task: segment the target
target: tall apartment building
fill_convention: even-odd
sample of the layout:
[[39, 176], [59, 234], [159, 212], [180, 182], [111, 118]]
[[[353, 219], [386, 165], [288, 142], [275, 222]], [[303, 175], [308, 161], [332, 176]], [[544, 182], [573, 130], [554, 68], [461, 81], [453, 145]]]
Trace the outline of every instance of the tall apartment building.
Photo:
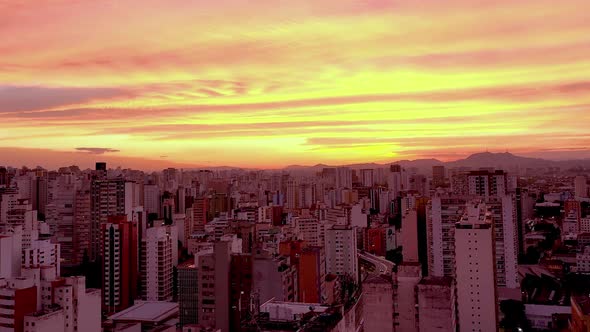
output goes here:
[[90, 257], [92, 248], [91, 244], [92, 234], [92, 205], [91, 192], [88, 184], [86, 184], [76, 191], [73, 210], [74, 214], [73, 219], [72, 246], [71, 259], [71, 265], [77, 265], [82, 264], [85, 256]]
[[587, 177], [583, 175], [579, 175], [575, 177], [574, 182], [574, 187], [575, 197], [586, 198], [589, 196], [588, 193], [588, 186]]
[[372, 187], [375, 183], [374, 173], [374, 169], [361, 169], [360, 172], [360, 178], [361, 184], [365, 187]]
[[402, 211], [402, 219], [399, 239], [398, 243], [402, 246], [402, 250], [403, 260], [406, 262], [419, 262], [418, 234], [418, 214], [416, 208], [406, 209], [407, 210]]
[[432, 171], [433, 175], [432, 176], [432, 184], [434, 188], [436, 188], [444, 185], [446, 181], [445, 182], [446, 176], [446, 170], [444, 166], [433, 166]]
[[357, 235], [356, 228], [344, 225], [336, 225], [331, 228], [326, 230], [325, 237], [326, 263], [326, 272], [332, 274], [351, 277], [358, 285], [359, 281], [359, 271], [357, 253]]
[[53, 304], [59, 305], [64, 312], [64, 324], [62, 327], [64, 332], [74, 332], [78, 331], [91, 332], [100, 332], [101, 328], [101, 319], [100, 315], [101, 301], [100, 291], [96, 289], [91, 290], [86, 288], [85, 283], [85, 277], [68, 277], [58, 281], [52, 291]]
[[494, 251], [496, 266], [496, 282], [498, 287], [503, 287], [515, 289], [520, 288], [518, 268], [518, 254], [519, 250], [518, 237], [518, 229], [516, 212], [516, 200], [514, 195], [510, 194], [497, 197], [490, 197], [485, 203], [486, 208], [489, 213], [493, 223], [495, 249]]
[[161, 195], [159, 186], [155, 184], [145, 184], [143, 188], [143, 203], [144, 211], [148, 214], [154, 213], [160, 216], [161, 214]]
[[509, 190], [508, 174], [500, 169], [493, 172], [485, 170], [481, 171], [473, 171], [468, 174], [469, 194], [483, 197], [487, 199], [491, 196], [501, 196], [506, 194]]
[[230, 286], [231, 250], [229, 242], [215, 242], [213, 253], [206, 253], [200, 254], [195, 257], [195, 261], [198, 269], [198, 283], [197, 287], [199, 292], [198, 313], [198, 324], [210, 327], [214, 327], [223, 331], [229, 331], [230, 321]]
[[142, 239], [141, 248], [141, 257], [140, 268], [142, 288], [142, 299], [149, 301], [168, 301], [172, 300], [173, 292], [173, 246], [177, 245], [173, 240], [172, 235], [165, 226], [157, 226], [146, 229], [146, 236]]
[[286, 199], [285, 208], [291, 210], [293, 210], [299, 208], [300, 206], [298, 191], [298, 185], [296, 181], [292, 179], [289, 179], [286, 183]]
[[350, 168], [346, 167], [337, 167], [335, 173], [336, 171], [335, 178], [336, 182], [335, 185], [337, 189], [340, 188], [346, 188], [351, 189], [352, 187], [352, 171]]
[[200, 232], [204, 231], [205, 224], [208, 222], [207, 216], [207, 212], [209, 207], [209, 202], [207, 197], [200, 197], [195, 199], [192, 208], [193, 216], [192, 220], [193, 224], [191, 228], [193, 232]]
[[101, 225], [108, 222], [109, 216], [125, 215], [126, 182], [123, 178], [117, 179], [93, 179], [91, 186], [91, 221], [90, 258], [96, 260], [100, 252]]
[[199, 291], [198, 274], [199, 272], [195, 263], [194, 259], [191, 259], [178, 266], [178, 292], [179, 314], [180, 326], [197, 324], [199, 312], [198, 309], [199, 305]]
[[231, 254], [230, 275], [230, 331], [240, 331], [241, 322], [248, 317], [249, 308], [250, 304], [253, 279], [253, 260], [251, 254]]
[[480, 202], [469, 202], [466, 213], [456, 226], [455, 235], [457, 306], [460, 331], [497, 331], [497, 291], [495, 279], [495, 268], [496, 264], [494, 254], [495, 247], [494, 238], [493, 222], [484, 205]]
[[298, 233], [298, 239], [305, 241], [308, 245], [313, 246], [324, 246], [322, 234], [323, 225], [315, 218], [311, 218], [299, 217], [294, 219], [293, 223], [294, 223], [296, 230], [297, 235]]
[[129, 308], [133, 303], [137, 295], [138, 273], [138, 254], [137, 231], [137, 224], [133, 222], [127, 221], [126, 216], [111, 216], [106, 223], [101, 224], [101, 238], [100, 238], [102, 261], [103, 284], [102, 306], [104, 312], [111, 313], [117, 312]]
[[306, 303], [325, 303], [326, 299], [326, 288], [325, 284], [326, 274], [326, 264], [324, 247], [319, 247], [308, 247], [303, 249], [299, 257], [298, 270], [299, 273], [298, 278], [298, 284], [299, 301]]
[[253, 264], [253, 292], [258, 293], [261, 304], [273, 298], [278, 301], [289, 302], [293, 302], [297, 300], [298, 296], [298, 278], [296, 265], [291, 264], [289, 256], [278, 256], [274, 257], [268, 253], [264, 252], [254, 255]]
[[457, 331], [456, 301], [454, 280], [450, 277], [425, 277], [419, 282], [417, 291], [418, 295], [418, 313], [419, 321], [418, 323], [419, 331], [430, 331], [437, 332]]
[[426, 213], [427, 223], [428, 253], [428, 271], [430, 276], [443, 277], [443, 276], [454, 277], [455, 273], [455, 224], [460, 221], [465, 211], [466, 199], [458, 197], [448, 196], [434, 196], [428, 205]]
[[396, 330], [394, 324], [394, 287], [391, 278], [387, 275], [370, 275], [363, 282], [363, 307], [364, 329], [366, 331], [392, 332]]
[[403, 262], [394, 269], [394, 311], [394, 322], [396, 331], [400, 331], [409, 332], [418, 331], [418, 326], [417, 293], [417, 286], [422, 277], [421, 272], [421, 265], [417, 262]]
[[29, 278], [20, 277], [6, 280], [0, 279], [0, 299], [2, 304], [0, 307], [0, 331], [7, 331], [24, 332], [24, 321], [25, 315], [33, 313], [37, 311], [37, 288], [34, 283], [33, 279]]

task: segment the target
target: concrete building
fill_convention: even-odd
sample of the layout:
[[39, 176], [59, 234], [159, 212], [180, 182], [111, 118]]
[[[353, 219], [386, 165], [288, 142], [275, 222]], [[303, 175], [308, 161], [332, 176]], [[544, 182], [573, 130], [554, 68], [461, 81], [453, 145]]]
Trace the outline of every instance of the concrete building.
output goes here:
[[444, 166], [433, 166], [432, 171], [433, 175], [432, 176], [432, 184], [433, 188], [436, 188], [444, 185], [446, 181], [445, 182], [446, 176], [446, 171]]
[[57, 331], [65, 331], [65, 316], [64, 311], [59, 306], [50, 310], [37, 312], [29, 314], [24, 317], [24, 332], [34, 332]]
[[417, 209], [413, 208], [402, 211], [402, 217], [401, 227], [398, 238], [397, 242], [402, 248], [403, 260], [407, 262], [419, 262], [418, 235], [418, 215], [416, 210]]
[[418, 331], [418, 313], [416, 300], [417, 298], [417, 286], [421, 279], [421, 267], [419, 263], [415, 262], [404, 262], [394, 268], [394, 307], [395, 317], [394, 322], [396, 331], [402, 331], [406, 332]]
[[60, 306], [64, 313], [64, 319], [63, 332], [69, 332], [83, 331], [86, 332], [100, 332], [101, 314], [101, 292], [97, 289], [86, 289], [86, 277], [69, 277], [59, 280], [59, 281], [52, 291], [53, 304]]
[[437, 331], [444, 332], [457, 330], [456, 303], [454, 280], [450, 277], [425, 277], [419, 282], [417, 291], [418, 295], [418, 314], [419, 318], [418, 323], [419, 331]]
[[230, 277], [230, 331], [239, 331], [242, 320], [246, 318], [250, 309], [250, 304], [253, 281], [253, 260], [251, 254], [240, 254], [231, 254]]
[[148, 214], [154, 213], [158, 215], [158, 217], [161, 216], [161, 191], [158, 185], [154, 184], [145, 184], [143, 190], [144, 195], [143, 196], [143, 203], [144, 211]]
[[101, 254], [103, 258], [102, 262], [103, 284], [103, 300], [102, 304], [103, 310], [108, 313], [113, 313], [123, 310], [132, 306], [137, 295], [138, 275], [138, 258], [137, 223], [127, 221], [126, 216], [122, 216], [113, 216], [108, 218], [108, 222], [101, 224]]
[[363, 281], [363, 304], [364, 330], [367, 331], [393, 332], [395, 330], [394, 325], [394, 292], [391, 277], [384, 275], [372, 275]]
[[588, 196], [588, 186], [587, 177], [583, 175], [579, 175], [575, 177], [574, 182], [574, 187], [575, 197], [580, 198], [587, 198]]
[[451, 196], [435, 196], [428, 205], [426, 215], [427, 220], [428, 256], [428, 270], [430, 276], [445, 277], [443, 276], [455, 277], [455, 224], [460, 221], [464, 213], [466, 201], [464, 198]]
[[172, 332], [176, 331], [176, 323], [178, 319], [179, 304], [171, 302], [146, 301], [140, 302], [124, 310], [109, 317], [105, 325], [104, 332], [117, 331], [145, 331]]
[[191, 259], [183, 263], [178, 266], [178, 293], [179, 313], [180, 325], [184, 326], [198, 323], [198, 306], [199, 298], [198, 275], [198, 270], [196, 265], [194, 259]]
[[298, 239], [305, 241], [308, 245], [313, 246], [324, 246], [321, 235], [323, 226], [316, 218], [309, 218], [299, 217], [294, 219], [293, 223], [294, 223]]
[[363, 187], [371, 187], [375, 184], [374, 173], [374, 169], [361, 169], [360, 172], [360, 181]]
[[229, 280], [231, 264], [231, 250], [229, 242], [215, 242], [213, 253], [203, 253], [196, 256], [195, 259], [199, 271], [198, 276], [198, 286], [199, 295], [198, 310], [198, 324], [217, 328], [223, 331], [229, 331], [230, 321], [230, 280]]
[[146, 229], [146, 237], [142, 240], [141, 248], [142, 256], [141, 254], [140, 270], [142, 287], [142, 299], [149, 301], [168, 301], [172, 300], [173, 272], [173, 256], [172, 251], [177, 245], [172, 236], [168, 231], [168, 227], [164, 226], [157, 226]]
[[357, 233], [355, 228], [348, 226], [340, 225], [336, 225], [331, 228], [326, 230], [325, 237], [326, 263], [326, 273], [338, 275], [345, 275], [351, 277], [358, 285], [359, 281], [359, 271], [357, 255]]
[[491, 196], [501, 196], [508, 193], [508, 174], [500, 169], [493, 172], [486, 170], [481, 171], [473, 171], [468, 174], [469, 194], [472, 195], [476, 195], [487, 199]]
[[298, 264], [298, 286], [299, 300], [300, 302], [315, 303], [325, 303], [326, 299], [326, 290], [325, 286], [326, 272], [326, 260], [324, 247], [319, 247], [317, 246], [304, 248], [301, 252]]
[[502, 287], [514, 289], [520, 288], [518, 269], [518, 254], [519, 250], [518, 235], [518, 228], [516, 212], [516, 203], [515, 196], [511, 194], [495, 197], [490, 197], [485, 203], [486, 209], [490, 214], [493, 224], [495, 249], [494, 251], [496, 266], [496, 281], [497, 287]]
[[131, 192], [128, 193], [126, 181], [121, 178], [117, 179], [94, 179], [91, 184], [91, 216], [90, 259], [95, 260], [100, 253], [101, 235], [101, 225], [107, 223], [109, 216], [126, 215], [126, 200], [130, 200]]
[[274, 298], [276, 301], [287, 302], [293, 302], [297, 300], [298, 296], [297, 288], [298, 282], [296, 266], [291, 264], [290, 258], [285, 256], [278, 256], [274, 257], [264, 253], [254, 255], [253, 266], [253, 292], [257, 293], [261, 302], [265, 302]]
[[37, 289], [32, 278], [18, 278], [4, 280], [0, 279], [0, 299], [2, 304], [0, 307], [0, 331], [7, 331], [24, 332], [24, 319], [26, 315], [37, 311]]
[[456, 281], [457, 295], [458, 319], [461, 331], [497, 331], [497, 295], [494, 268], [495, 264], [494, 251], [495, 245], [493, 239], [493, 222], [484, 205], [480, 202], [469, 202], [466, 213], [460, 222], [456, 224], [455, 237]]

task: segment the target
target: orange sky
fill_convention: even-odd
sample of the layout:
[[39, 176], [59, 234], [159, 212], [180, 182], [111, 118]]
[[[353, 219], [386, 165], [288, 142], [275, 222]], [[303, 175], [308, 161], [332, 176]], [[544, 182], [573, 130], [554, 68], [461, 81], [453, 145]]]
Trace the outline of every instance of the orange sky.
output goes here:
[[278, 167], [291, 164], [378, 162], [429, 157], [452, 159], [485, 149], [543, 156], [557, 150], [561, 158], [589, 152], [590, 132], [590, 4], [588, 0], [561, 1], [545, 0], [321, 0], [258, 0], [78, 1], [72, 0], [0, 1], [0, 163], [49, 166], [78, 163], [88, 167], [94, 159], [105, 159], [129, 167], [153, 167], [163, 165], [225, 165], [255, 167]]

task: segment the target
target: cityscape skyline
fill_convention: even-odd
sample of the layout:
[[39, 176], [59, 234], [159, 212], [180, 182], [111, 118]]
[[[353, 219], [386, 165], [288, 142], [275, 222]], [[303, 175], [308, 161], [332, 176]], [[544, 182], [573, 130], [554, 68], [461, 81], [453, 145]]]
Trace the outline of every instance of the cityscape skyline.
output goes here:
[[20, 3], [1, 1], [0, 96], [0, 144], [7, 155], [39, 154], [52, 163], [62, 160], [65, 152], [96, 153], [133, 161], [136, 167], [163, 160], [185, 165], [231, 165], [239, 159], [242, 167], [274, 168], [291, 164], [342, 164], [432, 157], [449, 160], [487, 149], [540, 156], [556, 153], [565, 158], [589, 157], [588, 121], [590, 58], [588, 1], [568, 0], [556, 7], [552, 1], [453, 1], [350, 1], [246, 2], [235, 0], [208, 2], [151, 2], [149, 7], [133, 1], [122, 3], [108, 1], [86, 2], [64, 0]]

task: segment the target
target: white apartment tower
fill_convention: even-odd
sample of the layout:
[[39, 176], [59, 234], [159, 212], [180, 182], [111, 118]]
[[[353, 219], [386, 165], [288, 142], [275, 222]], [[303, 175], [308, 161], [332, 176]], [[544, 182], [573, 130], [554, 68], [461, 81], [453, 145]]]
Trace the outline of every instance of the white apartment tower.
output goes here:
[[468, 204], [467, 211], [461, 221], [456, 225], [455, 234], [455, 247], [457, 300], [458, 316], [460, 331], [469, 331], [492, 332], [497, 331], [497, 300], [495, 276], [495, 270], [493, 222], [485, 206], [480, 202], [473, 202]]
[[359, 271], [357, 255], [357, 237], [356, 228], [343, 225], [336, 225], [326, 231], [325, 236], [326, 260], [326, 273], [350, 276], [358, 285], [359, 279]]
[[146, 229], [146, 237], [142, 240], [142, 255], [141, 274], [143, 298], [148, 301], [168, 301], [172, 300], [173, 273], [173, 246], [176, 245], [172, 236], [165, 226], [159, 226]]

